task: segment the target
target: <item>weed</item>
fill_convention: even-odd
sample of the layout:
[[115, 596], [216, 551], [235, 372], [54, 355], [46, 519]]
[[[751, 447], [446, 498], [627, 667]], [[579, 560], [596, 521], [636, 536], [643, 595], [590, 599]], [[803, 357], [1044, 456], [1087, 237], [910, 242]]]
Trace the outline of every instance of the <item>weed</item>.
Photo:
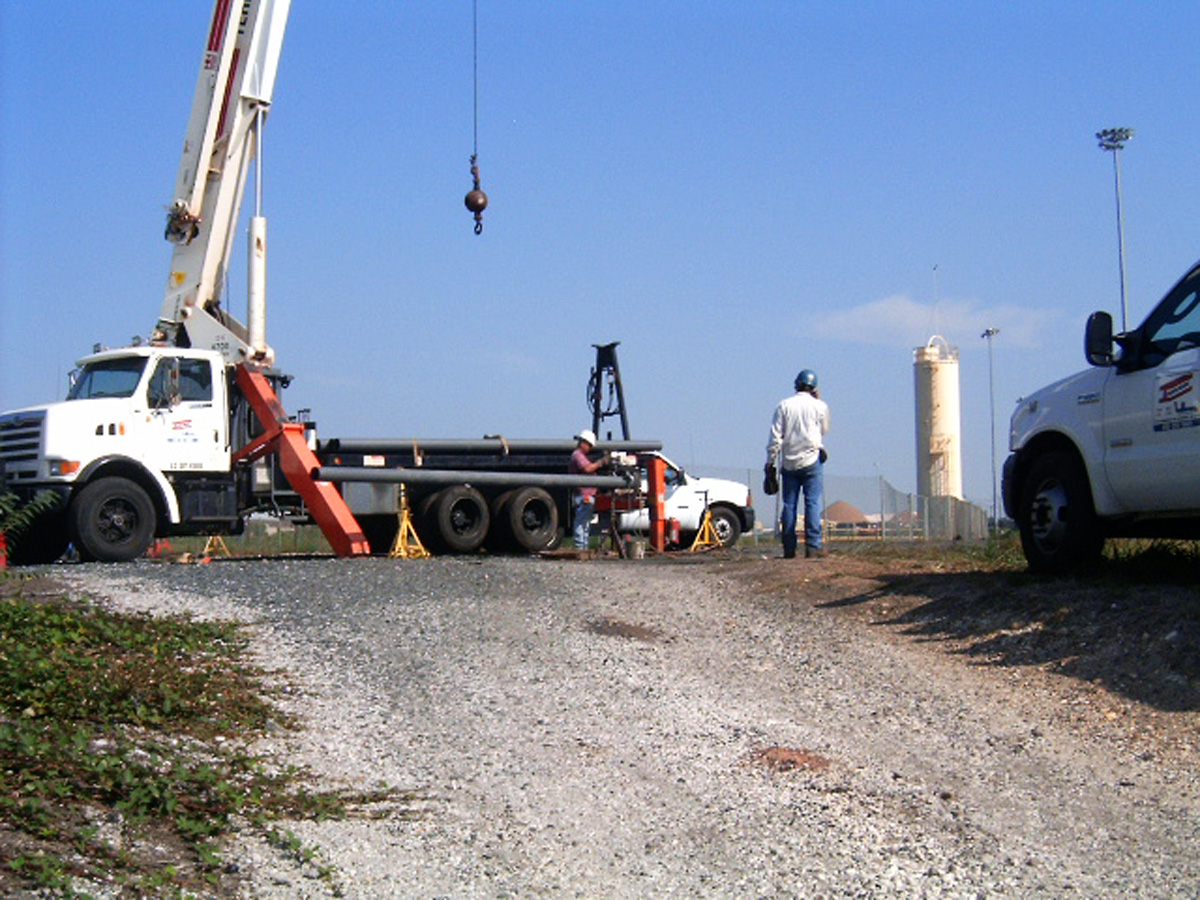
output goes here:
[[[248, 641], [236, 625], [116, 614], [85, 603], [25, 598], [20, 580], [8, 575], [0, 601], [0, 817], [10, 828], [0, 833], [0, 892], [23, 883], [63, 892], [75, 878], [115, 881], [137, 896], [173, 895], [223, 878], [218, 840], [231, 831], [236, 818], [259, 827], [278, 817], [322, 818], [346, 815], [346, 801], [337, 793], [309, 791], [304, 771], [272, 764], [245, 749], [271, 724], [288, 729], [293, 724], [264, 699], [263, 672], [241, 660]], [[100, 839], [95, 810], [119, 822], [121, 850]], [[171, 866], [138, 853], [139, 845], [179, 847]]]

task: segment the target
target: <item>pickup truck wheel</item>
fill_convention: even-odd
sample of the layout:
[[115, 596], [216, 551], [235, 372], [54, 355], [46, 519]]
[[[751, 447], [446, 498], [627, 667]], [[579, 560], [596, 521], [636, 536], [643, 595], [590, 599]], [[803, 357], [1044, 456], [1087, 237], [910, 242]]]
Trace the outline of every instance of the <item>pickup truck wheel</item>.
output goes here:
[[432, 518], [441, 542], [450, 552], [467, 553], [475, 551], [481, 546], [488, 531], [490, 520], [487, 502], [478, 490], [467, 485], [453, 485], [439, 492], [432, 506]]
[[735, 546], [741, 535], [741, 523], [736, 513], [727, 507], [719, 506], [710, 507], [712, 525], [723, 547], [727, 548]]
[[68, 514], [71, 534], [82, 557], [103, 562], [119, 562], [132, 560], [142, 555], [150, 545], [156, 530], [155, 507], [144, 489], [130, 480], [118, 477], [105, 477], [86, 485], [72, 501]]
[[1088, 481], [1080, 463], [1070, 453], [1053, 452], [1036, 459], [1023, 486], [1019, 508], [1019, 525], [1022, 547], [1030, 569], [1041, 572], [1061, 572], [1080, 567], [1096, 560], [1102, 550], [1104, 539], [1098, 525]]

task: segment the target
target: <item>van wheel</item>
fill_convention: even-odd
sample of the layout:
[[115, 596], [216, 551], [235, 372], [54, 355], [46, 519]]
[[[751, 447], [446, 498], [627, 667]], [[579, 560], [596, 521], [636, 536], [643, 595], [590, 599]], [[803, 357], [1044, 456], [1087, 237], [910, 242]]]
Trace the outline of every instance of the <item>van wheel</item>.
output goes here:
[[1060, 451], [1046, 454], [1036, 459], [1023, 486], [1018, 511], [1022, 547], [1030, 569], [1038, 572], [1057, 573], [1081, 567], [1098, 560], [1103, 547], [1104, 537], [1099, 527], [1087, 478], [1078, 460], [1071, 454]]
[[86, 485], [72, 501], [68, 514], [70, 531], [82, 558], [106, 562], [129, 561], [142, 555], [150, 545], [156, 530], [156, 516], [154, 506], [145, 490], [130, 480], [119, 477], [105, 477]]

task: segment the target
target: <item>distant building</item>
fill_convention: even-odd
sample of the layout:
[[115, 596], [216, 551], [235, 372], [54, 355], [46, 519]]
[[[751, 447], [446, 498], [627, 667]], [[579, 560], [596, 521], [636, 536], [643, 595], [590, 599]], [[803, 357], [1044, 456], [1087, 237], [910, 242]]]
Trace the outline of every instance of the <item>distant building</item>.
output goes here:
[[933, 335], [925, 346], [914, 349], [914, 372], [916, 403], [917, 474], [917, 495], [924, 497], [952, 497], [963, 500], [961, 442], [961, 424], [958, 355], [958, 348], [950, 346], [941, 335]]

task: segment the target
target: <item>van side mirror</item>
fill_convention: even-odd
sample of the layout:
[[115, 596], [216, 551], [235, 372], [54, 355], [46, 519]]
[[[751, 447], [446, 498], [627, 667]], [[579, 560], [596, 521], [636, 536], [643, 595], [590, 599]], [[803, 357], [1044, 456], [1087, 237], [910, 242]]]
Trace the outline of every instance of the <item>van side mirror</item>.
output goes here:
[[1085, 332], [1085, 355], [1089, 364], [1100, 367], [1107, 367], [1114, 364], [1113, 343], [1113, 321], [1110, 313], [1102, 311], [1098, 311], [1091, 314], [1088, 319]]

